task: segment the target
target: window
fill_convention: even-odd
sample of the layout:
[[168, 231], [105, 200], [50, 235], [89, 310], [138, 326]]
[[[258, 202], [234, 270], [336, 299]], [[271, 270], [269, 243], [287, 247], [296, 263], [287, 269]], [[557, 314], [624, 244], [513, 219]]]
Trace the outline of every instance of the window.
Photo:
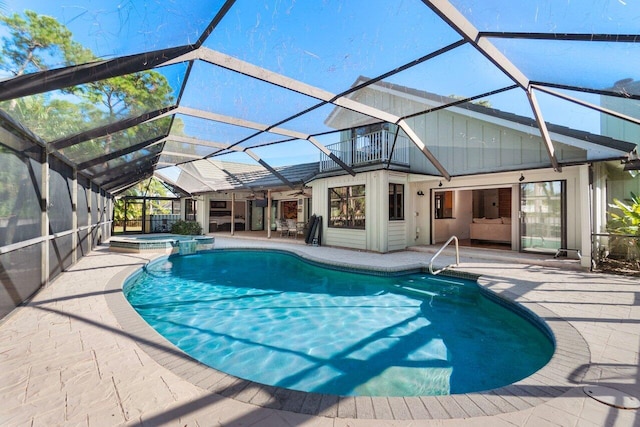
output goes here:
[[172, 203], [172, 211], [171, 213], [175, 215], [179, 215], [181, 210], [180, 204], [180, 200], [173, 200]]
[[185, 199], [185, 220], [188, 221], [196, 221], [196, 200], [192, 199]]
[[329, 207], [330, 217], [328, 223], [328, 227], [343, 228], [348, 228], [365, 229], [365, 185], [356, 185], [354, 186], [337, 187], [329, 189]]
[[440, 219], [453, 218], [453, 191], [445, 191], [443, 192], [437, 192], [435, 195], [435, 218]]
[[404, 220], [404, 195], [404, 184], [389, 184], [389, 220]]

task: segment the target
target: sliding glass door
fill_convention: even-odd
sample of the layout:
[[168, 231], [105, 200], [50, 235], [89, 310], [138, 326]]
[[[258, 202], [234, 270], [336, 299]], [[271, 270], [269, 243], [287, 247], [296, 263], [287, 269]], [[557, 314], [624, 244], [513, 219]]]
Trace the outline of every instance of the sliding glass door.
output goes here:
[[526, 183], [520, 185], [520, 244], [521, 251], [532, 252], [554, 253], [560, 248], [566, 247], [566, 228], [565, 223], [566, 219], [565, 210], [566, 204], [565, 181], [548, 181], [546, 182]]

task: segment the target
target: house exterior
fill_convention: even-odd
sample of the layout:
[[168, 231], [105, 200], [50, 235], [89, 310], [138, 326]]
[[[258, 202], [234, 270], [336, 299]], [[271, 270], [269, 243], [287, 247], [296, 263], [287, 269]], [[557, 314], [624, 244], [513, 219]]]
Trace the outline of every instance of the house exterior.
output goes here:
[[175, 181], [169, 181], [165, 175], [161, 178], [177, 188], [186, 187], [192, 189], [192, 197], [181, 198], [182, 219], [200, 222], [205, 233], [223, 231], [227, 232], [276, 230], [276, 218], [289, 219], [302, 223], [307, 222], [311, 214], [311, 192], [304, 184], [318, 173], [318, 163], [311, 163], [279, 167], [273, 169], [278, 176], [259, 165], [212, 160], [192, 162], [183, 166], [183, 171]]
[[[394, 139], [398, 126], [387, 123], [357, 122], [363, 116], [338, 108], [327, 120], [327, 124], [337, 129], [350, 129], [342, 133], [341, 142], [330, 147], [338, 157], [351, 161], [356, 175], [347, 174], [325, 158], [320, 161], [320, 173], [308, 184], [313, 190], [312, 212], [327, 219], [323, 224], [324, 244], [378, 252], [402, 250], [410, 246], [443, 243], [452, 235], [482, 243], [498, 243], [517, 251], [555, 254], [560, 248], [580, 251], [582, 265], [590, 266], [592, 232], [604, 229], [606, 222], [606, 206], [614, 196], [607, 194], [608, 177], [622, 173], [619, 160], [635, 149], [633, 145], [614, 138], [548, 125], [556, 156], [561, 167], [556, 170], [552, 167], [545, 145], [532, 119], [502, 112], [483, 105], [469, 104], [437, 109], [452, 99], [387, 83], [377, 83], [355, 93], [354, 99], [367, 105], [382, 105], [394, 113], [394, 104], [403, 110], [428, 111], [409, 120], [411, 128], [452, 176], [450, 180], [444, 179], [429, 158], [400, 130]], [[638, 187], [638, 180], [618, 179], [626, 189], [614, 192], [622, 194]], [[362, 218], [349, 222], [349, 208], [362, 206], [358, 213]], [[365, 153], [372, 148], [383, 153], [373, 161]], [[335, 190], [344, 194], [360, 194], [339, 202]], [[392, 154], [385, 149], [395, 140]], [[347, 216], [347, 221], [334, 220]]]
[[[382, 253], [403, 250], [411, 246], [444, 243], [452, 236], [480, 245], [497, 245], [515, 251], [555, 254], [561, 249], [568, 249], [567, 255], [579, 253], [584, 267], [591, 266], [592, 235], [605, 230], [608, 206], [614, 198], [624, 198], [631, 190], [640, 193], [640, 183], [622, 168], [621, 162], [635, 152], [635, 145], [627, 142], [634, 129], [605, 121], [600, 125], [609, 136], [598, 135], [547, 123], [558, 167], [553, 167], [547, 147], [533, 119], [500, 111], [484, 104], [456, 104], [454, 99], [379, 81], [353, 93], [351, 99], [369, 106], [384, 106], [386, 110], [399, 115], [408, 111], [423, 112], [406, 119], [413, 136], [396, 124], [381, 122], [343, 108], [336, 108], [325, 121], [327, 125], [338, 130], [335, 143], [326, 146], [333, 157], [322, 152], [319, 162], [277, 169], [277, 177], [260, 167], [219, 161], [195, 162], [186, 167], [181, 179], [188, 188], [201, 187], [196, 196], [182, 200], [185, 217], [199, 221], [205, 232], [276, 229], [276, 219], [283, 218], [305, 223], [312, 214], [323, 217], [321, 244]], [[442, 177], [442, 168], [450, 174], [450, 180]], [[351, 168], [347, 171], [334, 158]], [[414, 141], [423, 141], [426, 150]], [[361, 77], [353, 86], [367, 80]]]

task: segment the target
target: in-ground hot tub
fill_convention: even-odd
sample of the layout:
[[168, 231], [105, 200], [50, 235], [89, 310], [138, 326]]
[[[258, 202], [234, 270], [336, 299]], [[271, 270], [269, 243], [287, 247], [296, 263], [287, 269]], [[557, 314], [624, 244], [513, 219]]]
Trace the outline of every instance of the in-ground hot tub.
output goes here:
[[154, 252], [168, 254], [188, 254], [206, 250], [210, 250], [214, 248], [215, 238], [210, 236], [179, 235], [169, 234], [149, 234], [151, 235], [126, 236], [112, 237], [109, 241], [111, 251], [118, 252], [134, 253], [147, 252]]

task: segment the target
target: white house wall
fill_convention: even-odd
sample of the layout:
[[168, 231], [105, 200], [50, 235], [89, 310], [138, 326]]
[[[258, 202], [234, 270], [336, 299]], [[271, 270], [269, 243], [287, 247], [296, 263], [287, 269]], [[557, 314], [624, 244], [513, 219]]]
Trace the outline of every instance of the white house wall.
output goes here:
[[[323, 235], [322, 244], [325, 245], [365, 250], [367, 249], [366, 230], [338, 228], [331, 228], [327, 226], [329, 214], [328, 207], [328, 189], [334, 187], [367, 184], [365, 174], [360, 174], [355, 177], [350, 176], [343, 176], [326, 179], [316, 180], [309, 184], [312, 188], [313, 195], [312, 202], [312, 213], [323, 218], [322, 227]], [[370, 207], [369, 196], [369, 186], [365, 188], [366, 194], [366, 201], [365, 210], [367, 227], [369, 220], [369, 211]]]
[[[457, 107], [405, 119], [408, 124], [432, 153], [450, 174], [457, 175], [463, 174], [482, 173], [520, 169], [548, 167], [551, 165], [546, 148], [537, 128], [523, 125], [503, 119]], [[387, 111], [400, 117], [427, 110], [438, 105], [435, 101], [406, 93], [401, 93], [374, 86], [357, 91], [355, 99], [364, 104]], [[372, 121], [357, 113], [341, 110], [339, 114], [332, 116], [329, 125], [337, 129], [359, 126]], [[587, 160], [587, 154], [585, 150], [558, 142], [559, 137], [553, 142], [558, 160], [563, 161], [579, 162]], [[412, 145], [410, 156], [412, 172], [439, 175], [437, 170], [416, 146]]]
[[[412, 245], [429, 244], [444, 241], [453, 234], [461, 238], [468, 238], [468, 230], [472, 215], [471, 189], [478, 188], [512, 187], [512, 225], [513, 249], [518, 250], [518, 217], [520, 172], [500, 173], [455, 178], [450, 182], [443, 181], [443, 187], [438, 187], [440, 180], [423, 176], [384, 171], [374, 171], [353, 176], [348, 175], [316, 180], [310, 184], [313, 189], [312, 212], [323, 217], [323, 244], [333, 246], [378, 252], [398, 251]], [[561, 173], [550, 169], [530, 170], [525, 172], [525, 182], [536, 182], [554, 180], [566, 180], [567, 224], [567, 248], [578, 249], [587, 256], [590, 252], [590, 227], [588, 221], [589, 204], [588, 197], [582, 196], [581, 191], [589, 191], [587, 166], [565, 167]], [[328, 211], [328, 188], [362, 184], [366, 185], [366, 230], [327, 227]], [[434, 220], [432, 216], [432, 193], [437, 190], [456, 190], [455, 209], [455, 220], [438, 220], [438, 234], [432, 235]], [[405, 219], [401, 221], [388, 221], [388, 183], [405, 183]], [[425, 196], [416, 195], [421, 189]]]
[[630, 199], [632, 191], [636, 195], [640, 194], [640, 177], [637, 176], [634, 178], [630, 175], [628, 171], [623, 171], [620, 165], [609, 164], [603, 169], [606, 177], [607, 195], [607, 204], [613, 203], [614, 198], [619, 200]]
[[[388, 182], [383, 185], [382, 192], [385, 196], [381, 204], [382, 209], [380, 221], [387, 224], [387, 251], [395, 251], [402, 250], [413, 243], [413, 231], [409, 235], [409, 230], [406, 223], [411, 220], [412, 211], [410, 209], [412, 204], [411, 201], [415, 194], [411, 192], [408, 183], [408, 176], [404, 173], [389, 172], [388, 177]], [[391, 221], [388, 219], [389, 207], [388, 184], [404, 184], [404, 220], [395, 220]]]
[[[408, 200], [411, 196], [406, 174], [390, 173], [383, 170], [359, 174], [354, 177], [349, 175], [316, 180], [308, 184], [313, 189], [312, 208], [312, 213], [323, 216], [323, 240], [322, 244], [326, 245], [378, 252], [385, 252], [406, 249], [408, 239], [408, 231], [406, 226], [407, 216], [411, 214], [410, 205]], [[366, 225], [364, 230], [328, 227], [329, 206], [328, 197], [328, 188], [358, 185], [364, 185], [366, 193], [365, 202]], [[389, 183], [405, 184], [405, 220], [395, 221], [389, 221], [388, 187]]]
[[[551, 165], [541, 137], [443, 110], [406, 120], [433, 154], [451, 175], [455, 175], [512, 170], [516, 168], [526, 169], [543, 167]], [[421, 154], [417, 147], [411, 146], [411, 171], [424, 173], [439, 174], [425, 156]], [[586, 151], [556, 142], [554, 143], [559, 160], [586, 161]]]
[[[460, 214], [460, 220], [470, 222], [466, 215], [466, 207], [462, 206], [459, 213], [457, 204], [461, 203], [460, 199], [469, 190], [476, 188], [494, 188], [512, 186], [512, 223], [513, 249], [519, 249], [517, 238], [519, 232], [518, 228], [519, 184], [520, 172], [514, 172], [489, 174], [454, 178], [449, 182], [442, 180], [443, 186], [439, 187], [441, 180], [417, 175], [409, 177], [412, 183], [410, 193], [415, 195], [418, 190], [422, 190], [426, 195], [438, 190], [456, 190], [458, 194], [454, 204], [456, 220], [433, 220], [432, 205], [433, 197], [419, 197], [414, 206], [420, 215], [414, 217], [412, 227], [420, 229], [420, 235], [414, 244], [430, 244], [444, 241], [457, 232], [463, 235], [465, 234], [455, 230], [462, 225], [453, 225]], [[566, 180], [566, 215], [567, 247], [573, 249], [579, 249], [583, 255], [582, 264], [586, 266], [590, 266], [590, 228], [589, 217], [591, 209], [589, 199], [589, 181], [588, 164], [579, 166], [565, 167], [562, 172], [556, 172], [551, 169], [528, 170], [524, 172], [525, 182], [534, 182]], [[433, 232], [432, 225], [436, 221], [444, 221], [437, 226], [444, 224], [443, 230], [439, 229], [437, 234]]]

